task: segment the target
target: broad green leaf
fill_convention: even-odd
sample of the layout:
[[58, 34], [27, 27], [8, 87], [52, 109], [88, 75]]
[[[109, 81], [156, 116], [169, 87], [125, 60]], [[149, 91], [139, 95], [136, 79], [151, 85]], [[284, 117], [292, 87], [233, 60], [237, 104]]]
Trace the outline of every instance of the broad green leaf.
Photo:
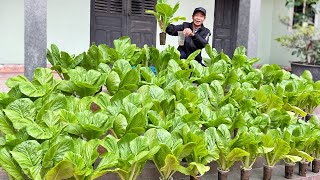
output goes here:
[[43, 152], [40, 145], [37, 141], [33, 140], [30, 140], [23, 142], [15, 147], [10, 153], [12, 154], [12, 156], [15, 160], [20, 166], [25, 173], [30, 176], [29, 168], [36, 166], [38, 166], [41, 164], [41, 160], [43, 156]]
[[21, 83], [19, 87], [20, 91], [24, 94], [29, 97], [41, 97], [45, 95], [46, 95], [46, 89], [43, 87], [39, 85], [33, 84], [29, 82], [25, 82], [27, 83]]
[[280, 139], [276, 139], [275, 142], [273, 153], [272, 161], [272, 165], [274, 165], [284, 157], [281, 156], [289, 154], [290, 149], [290, 145], [285, 141], [279, 138]]
[[174, 171], [178, 171], [182, 173], [183, 174], [188, 175], [190, 174], [187, 169], [187, 168], [184, 167], [179, 164], [179, 162], [174, 155], [168, 154], [165, 158], [165, 166], [163, 167], [161, 167], [160, 172], [161, 170], [164, 174], [166, 178], [170, 177], [170, 174]]
[[16, 133], [13, 131], [15, 131], [12, 124], [4, 114], [3, 111], [0, 110], [0, 131], [5, 134], [12, 134]]
[[53, 74], [51, 69], [47, 68], [38, 68], [34, 71], [34, 75], [33, 78], [32, 83], [38, 85], [44, 85], [48, 84], [52, 85], [53, 81]]
[[[204, 164], [193, 162], [192, 161], [189, 165], [188, 170], [189, 168], [192, 173], [194, 170], [195, 168], [197, 173], [198, 172], [201, 176], [203, 175], [210, 170], [210, 167], [209, 166], [205, 166]], [[197, 175], [196, 173], [195, 175]]]
[[3, 110], [8, 118], [13, 124], [14, 128], [19, 130], [25, 127], [34, 122], [36, 112], [35, 109], [33, 102], [30, 99], [26, 98], [21, 98], [23, 99], [19, 99], [9, 104], [6, 109]]
[[114, 71], [112, 71], [108, 76], [106, 82], [106, 86], [108, 90], [108, 92], [112, 95], [114, 95], [119, 89], [120, 82], [120, 78], [118, 74]]
[[46, 180], [56, 180], [67, 179], [73, 177], [73, 174], [74, 170], [73, 165], [70, 161], [66, 160], [62, 160], [64, 161], [61, 161], [53, 168], [45, 175]]
[[298, 156], [289, 155], [285, 155], [282, 157], [289, 160], [289, 162], [294, 162], [294, 163], [302, 160], [302, 158]]
[[39, 125], [35, 123], [31, 123], [27, 125], [26, 129], [29, 135], [36, 139], [49, 139], [53, 136], [53, 132], [47, 127], [39, 126]]
[[94, 179], [104, 175], [106, 173], [110, 170], [112, 171], [113, 168], [117, 165], [118, 161], [118, 157], [114, 154], [112, 152], [110, 153], [109, 153], [102, 158], [97, 167], [94, 171], [92, 175], [93, 180]]
[[22, 75], [17, 75], [19, 76], [10, 77], [12, 78], [7, 79], [5, 84], [10, 88], [14, 88], [13, 87], [21, 84], [22, 83], [26, 83], [30, 82], [26, 77]]
[[1, 166], [9, 175], [15, 179], [20, 180], [24, 180], [25, 178], [22, 172], [21, 173], [21, 168], [11, 156], [9, 152], [4, 148], [1, 148], [0, 153], [0, 164]]
[[42, 163], [43, 168], [50, 168], [57, 164], [58, 162], [62, 160], [66, 152], [74, 150], [73, 149], [73, 142], [71, 138], [67, 137], [59, 137], [55, 143], [48, 149], [43, 158]]
[[228, 163], [227, 168], [228, 169], [232, 166], [234, 162], [241, 160], [243, 157], [251, 155], [248, 152], [239, 148], [235, 148], [231, 150], [226, 157], [226, 162]]
[[128, 125], [127, 120], [125, 116], [121, 114], [120, 114], [116, 116], [114, 121], [113, 128], [115, 132], [119, 137], [123, 136], [126, 130], [127, 126]]

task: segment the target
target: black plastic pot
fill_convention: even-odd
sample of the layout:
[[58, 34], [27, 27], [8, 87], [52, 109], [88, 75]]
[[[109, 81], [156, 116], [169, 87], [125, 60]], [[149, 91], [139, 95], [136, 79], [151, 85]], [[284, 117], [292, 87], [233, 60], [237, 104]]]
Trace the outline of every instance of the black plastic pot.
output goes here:
[[320, 165], [320, 159], [314, 159], [312, 162], [312, 172], [317, 173], [319, 173]]
[[221, 170], [218, 168], [218, 180], [227, 180], [228, 179], [228, 175], [229, 171], [225, 171]]
[[242, 168], [241, 171], [241, 180], [249, 180], [252, 172], [252, 169], [246, 169]]
[[160, 41], [160, 45], [165, 45], [166, 43], [166, 33], [165, 32], [161, 32], [160, 34], [159, 32]]
[[272, 174], [273, 166], [264, 165], [263, 168], [263, 180], [271, 180]]
[[290, 62], [291, 66], [291, 70], [292, 74], [295, 74], [299, 76], [305, 71], [303, 70], [309, 70], [311, 73], [313, 77], [314, 82], [315, 81], [320, 80], [320, 66], [318, 65], [304, 64], [300, 62]]
[[202, 178], [199, 176], [195, 176], [197, 177], [191, 176], [190, 175], [190, 180], [200, 180]]
[[292, 179], [295, 165], [294, 163], [285, 163], [285, 178], [290, 179]]
[[305, 177], [306, 177], [308, 165], [308, 162], [299, 162], [299, 175]]

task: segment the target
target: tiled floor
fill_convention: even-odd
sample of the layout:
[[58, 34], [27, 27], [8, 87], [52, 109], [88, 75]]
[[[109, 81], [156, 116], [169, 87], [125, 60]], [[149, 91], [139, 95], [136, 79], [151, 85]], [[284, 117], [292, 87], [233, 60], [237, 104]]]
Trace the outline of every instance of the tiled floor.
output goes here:
[[20, 74], [21, 75], [23, 75], [23, 72], [0, 72], [0, 92], [6, 92], [10, 89], [5, 85], [6, 80], [9, 78]]

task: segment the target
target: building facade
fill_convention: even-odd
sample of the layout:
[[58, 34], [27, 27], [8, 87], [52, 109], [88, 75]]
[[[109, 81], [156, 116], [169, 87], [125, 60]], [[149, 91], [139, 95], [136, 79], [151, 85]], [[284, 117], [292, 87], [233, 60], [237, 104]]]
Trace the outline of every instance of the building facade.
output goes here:
[[[158, 34], [160, 30], [153, 17], [144, 14], [144, 10], [150, 8], [157, 0], [47, 0], [46, 13], [46, 19], [47, 47], [54, 43], [62, 50], [72, 54], [79, 54], [88, 49], [91, 43], [105, 43], [109, 44], [114, 39], [123, 35], [129, 35], [134, 43], [140, 46], [144, 44], [155, 45], [158, 49], [163, 49], [167, 46], [160, 46]], [[178, 11], [175, 15], [185, 16], [190, 22], [194, 8], [201, 6], [207, 9], [207, 17], [204, 24], [210, 30], [212, 34], [209, 40], [210, 44], [219, 50], [222, 49], [228, 54], [232, 54], [233, 49], [240, 45], [246, 46], [250, 57], [259, 57], [261, 60], [260, 64], [269, 63], [275, 63], [281, 65], [288, 65], [288, 62], [294, 58], [289, 51], [281, 47], [274, 39], [279, 36], [288, 33], [293, 30], [280, 23], [279, 16], [292, 16], [294, 12], [284, 6], [286, 0], [180, 0], [180, 7]], [[24, 64], [25, 43], [25, 1], [19, 0], [0, 0], [0, 64]], [[167, 45], [178, 46], [177, 37], [167, 36]], [[178, 0], [173, 0], [169, 2], [175, 4]], [[317, 27], [319, 18], [315, 17]]]

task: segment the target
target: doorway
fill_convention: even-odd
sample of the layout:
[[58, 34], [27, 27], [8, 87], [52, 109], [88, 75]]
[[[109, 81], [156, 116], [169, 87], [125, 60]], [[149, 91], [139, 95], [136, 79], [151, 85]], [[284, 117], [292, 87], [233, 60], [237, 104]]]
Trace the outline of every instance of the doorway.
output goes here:
[[111, 47], [113, 47], [113, 41], [123, 36], [128, 36], [131, 38], [131, 42], [135, 44], [139, 47], [143, 47], [144, 44], [151, 46], [156, 44], [156, 27], [157, 23], [153, 15], [147, 14], [145, 12], [146, 9], [154, 10], [155, 6], [157, 0], [91, 0], [91, 6], [90, 29], [90, 42], [97, 44], [106, 44]]
[[215, 0], [214, 24], [213, 33], [213, 40], [212, 44], [214, 48], [216, 48], [219, 53], [221, 50], [231, 58], [236, 47], [237, 37], [238, 22], [239, 0]]

